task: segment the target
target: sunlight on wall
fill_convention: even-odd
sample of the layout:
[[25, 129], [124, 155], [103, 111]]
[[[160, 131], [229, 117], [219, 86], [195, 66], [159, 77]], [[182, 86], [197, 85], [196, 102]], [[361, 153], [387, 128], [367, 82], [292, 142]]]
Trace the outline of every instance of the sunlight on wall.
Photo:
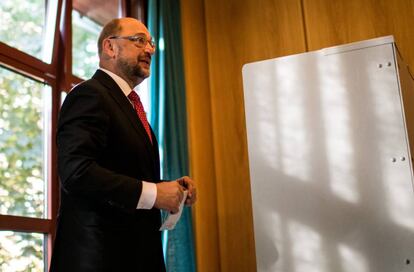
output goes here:
[[329, 183], [330, 188], [335, 195], [346, 201], [353, 203], [357, 203], [359, 199], [359, 195], [357, 187], [356, 172], [353, 164], [355, 155], [351, 136], [352, 132], [352, 125], [350, 122], [350, 111], [351, 111], [349, 99], [350, 94], [348, 89], [349, 80], [347, 80], [348, 74], [343, 75], [341, 59], [341, 55], [337, 56], [329, 56], [329, 62], [319, 60], [318, 65], [320, 85], [321, 104], [322, 118], [324, 122], [325, 131], [327, 162], [329, 170]]
[[[273, 169], [276, 170], [281, 168], [280, 153], [280, 146], [278, 142], [279, 132], [275, 127], [278, 122], [279, 116], [273, 114], [269, 114], [276, 105], [275, 96], [268, 93], [270, 89], [262, 87], [272, 85], [274, 78], [265, 75], [260, 72], [257, 76], [258, 80], [252, 84], [259, 83], [254, 86], [255, 90], [253, 94], [255, 101], [260, 109], [257, 112], [259, 122], [251, 124], [259, 131], [259, 139], [256, 140], [262, 144], [258, 144], [258, 148], [260, 148], [260, 152], [264, 155], [264, 158]], [[260, 99], [264, 96], [269, 99]]]
[[[310, 150], [308, 130], [304, 128], [306, 115], [304, 111], [306, 108], [303, 96], [297, 95], [296, 81], [301, 79], [293, 72], [299, 68], [297, 63], [287, 62], [283, 69], [275, 65], [270, 65], [267, 69], [276, 75], [272, 78], [260, 73], [255, 74], [255, 80], [250, 82], [255, 91], [252, 94], [252, 103], [257, 104], [256, 118], [259, 122], [248, 122], [251, 128], [259, 132], [255, 141], [266, 163], [276, 171], [281, 171], [287, 175], [294, 177], [303, 182], [310, 182], [310, 172], [312, 157]], [[268, 88], [266, 86], [278, 86], [277, 90]], [[299, 91], [304, 93], [308, 91], [305, 87]], [[276, 108], [277, 114], [273, 114]]]
[[307, 143], [307, 130], [305, 129], [305, 116], [304, 111], [306, 107], [303, 100], [305, 89], [295, 87], [295, 73], [291, 72], [297, 69], [297, 63], [286, 63], [282, 69], [276, 69], [276, 77], [286, 79], [278, 82], [278, 87], [279, 93], [277, 101], [277, 110], [280, 121], [279, 123], [280, 135], [279, 143], [280, 142], [282, 165], [282, 171], [287, 175], [298, 178], [300, 181], [309, 182], [309, 172], [310, 168], [309, 153], [309, 146]]
[[276, 79], [284, 79], [278, 82], [278, 93], [275, 107], [279, 118], [279, 124], [278, 128], [280, 136], [278, 140], [280, 144], [282, 165], [281, 170], [287, 175], [295, 177], [304, 182], [310, 182], [309, 176], [310, 168], [310, 158], [308, 132], [305, 128], [305, 116], [304, 111], [306, 107], [304, 99], [304, 95], [307, 90], [304, 88], [299, 89], [295, 81], [300, 80], [295, 73], [298, 68], [298, 64], [293, 62], [287, 62], [282, 66], [276, 66]]
[[346, 245], [342, 244], [338, 244], [338, 250], [341, 258], [342, 266], [342, 271], [345, 272], [356, 272], [354, 271], [363, 272], [368, 272], [369, 270], [367, 262], [364, 256], [359, 252]]
[[322, 247], [322, 238], [318, 232], [312, 229], [308, 226], [295, 222], [290, 222], [289, 227], [290, 237], [292, 245], [292, 253], [294, 260], [294, 266], [296, 272], [327, 272], [326, 265], [326, 261], [323, 248]]

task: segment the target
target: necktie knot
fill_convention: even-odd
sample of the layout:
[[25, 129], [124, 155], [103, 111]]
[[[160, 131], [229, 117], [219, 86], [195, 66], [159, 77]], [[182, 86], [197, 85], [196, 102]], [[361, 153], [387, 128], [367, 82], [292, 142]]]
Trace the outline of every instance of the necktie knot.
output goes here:
[[136, 103], [140, 103], [142, 104], [138, 95], [135, 91], [132, 91], [128, 96], [128, 97], [134, 104]]
[[150, 127], [146, 117], [146, 113], [145, 112], [142, 104], [140, 99], [138, 95], [135, 91], [132, 91], [128, 96], [128, 97], [133, 104], [136, 112], [143, 126], [144, 127], [151, 142], [152, 144], [152, 140]]

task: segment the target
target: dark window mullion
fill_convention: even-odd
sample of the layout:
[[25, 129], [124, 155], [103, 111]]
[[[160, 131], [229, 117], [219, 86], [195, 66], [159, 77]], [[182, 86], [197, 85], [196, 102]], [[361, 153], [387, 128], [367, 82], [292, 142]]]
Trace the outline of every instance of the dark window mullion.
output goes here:
[[30, 74], [36, 77], [41, 78], [48, 82], [55, 79], [56, 75], [51, 64], [44, 63], [44, 62], [28, 54], [18, 50], [5, 44], [0, 41], [0, 62], [5, 64], [5, 66], [9, 66], [21, 71], [26, 74], [30, 75]]
[[22, 216], [4, 215], [0, 215], [0, 230], [10, 230], [22, 232], [31, 232], [46, 233], [44, 234], [50, 233], [52, 223], [50, 219], [46, 219], [26, 217]]

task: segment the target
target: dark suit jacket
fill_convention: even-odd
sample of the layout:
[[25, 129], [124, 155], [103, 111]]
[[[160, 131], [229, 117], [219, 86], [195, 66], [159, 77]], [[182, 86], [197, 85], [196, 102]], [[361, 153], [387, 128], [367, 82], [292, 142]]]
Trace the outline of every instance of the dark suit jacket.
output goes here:
[[60, 112], [57, 133], [58, 159], [58, 170], [61, 182], [61, 199], [51, 267], [51, 271], [68, 271], [72, 272], [93, 271], [164, 271], [160, 228], [160, 213], [158, 209], [144, 210], [136, 210], [142, 187], [141, 180], [156, 182], [160, 180], [158, 146], [155, 136], [152, 132], [153, 145], [135, 111], [122, 91], [109, 75], [99, 69], [92, 78], [75, 87], [67, 96]]

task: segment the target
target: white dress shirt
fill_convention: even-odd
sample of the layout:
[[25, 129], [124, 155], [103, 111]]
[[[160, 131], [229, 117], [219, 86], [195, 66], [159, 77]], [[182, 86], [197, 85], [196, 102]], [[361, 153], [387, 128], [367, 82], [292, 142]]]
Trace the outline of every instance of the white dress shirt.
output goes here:
[[[149, 209], [153, 208], [156, 199], [157, 193], [157, 191], [156, 184], [150, 182], [142, 181], [142, 190], [141, 195], [138, 202], [137, 209]], [[123, 92], [124, 93], [126, 97], [133, 91], [125, 80], [120, 77], [112, 72], [102, 68], [98, 68], [108, 74], [117, 84]], [[131, 106], [133, 106], [132, 102], [131, 101]]]

